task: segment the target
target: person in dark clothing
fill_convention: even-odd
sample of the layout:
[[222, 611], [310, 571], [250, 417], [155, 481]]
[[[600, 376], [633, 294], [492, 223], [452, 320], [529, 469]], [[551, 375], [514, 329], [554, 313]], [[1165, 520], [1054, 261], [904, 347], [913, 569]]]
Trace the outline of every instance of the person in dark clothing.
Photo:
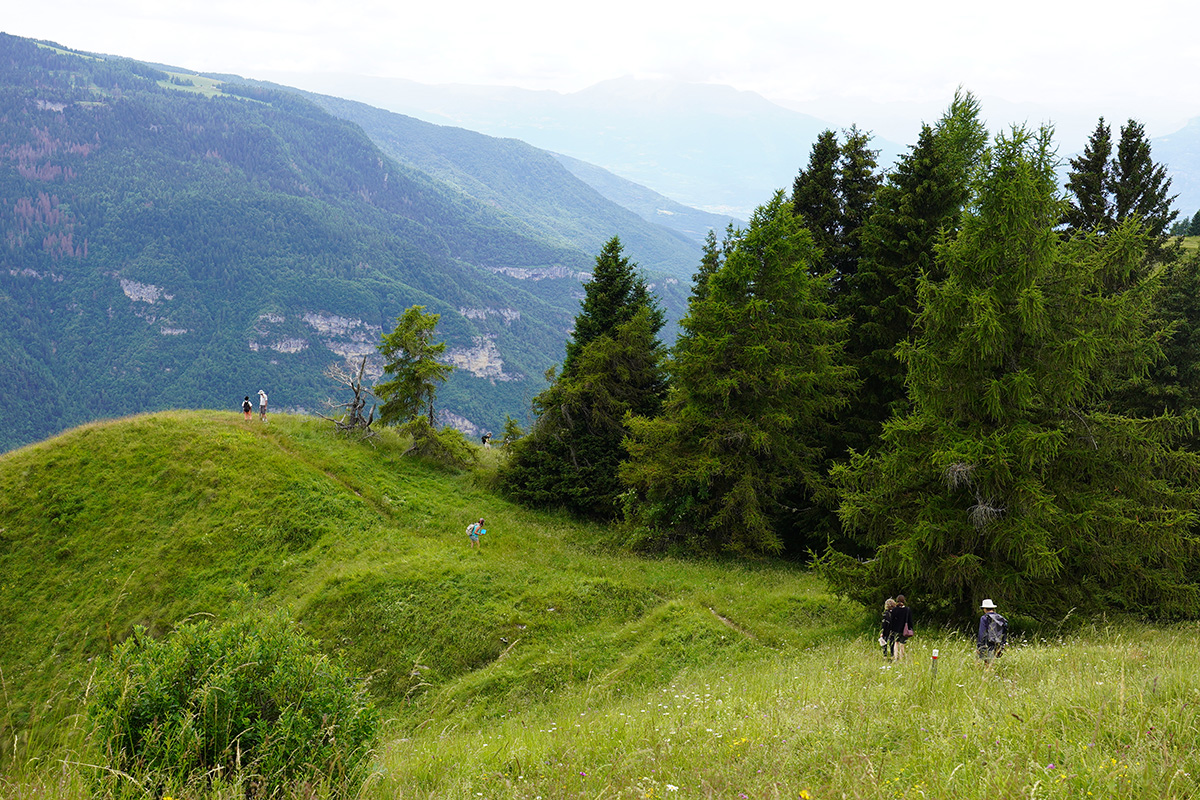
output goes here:
[[897, 662], [904, 660], [905, 654], [905, 644], [913, 634], [913, 619], [911, 609], [907, 607], [905, 595], [899, 595], [895, 598], [896, 606], [892, 611], [888, 625], [889, 634], [887, 638], [892, 642], [893, 660]]
[[897, 604], [894, 598], [888, 598], [885, 602], [882, 617], [882, 628], [879, 642], [881, 646], [885, 648], [885, 653], [888, 658], [894, 657], [894, 638], [890, 637], [891, 629], [891, 619], [892, 613]]
[[985, 668], [991, 666], [994, 659], [1000, 656], [1006, 644], [1008, 624], [1006, 619], [997, 612], [995, 603], [990, 599], [984, 599], [981, 604], [982, 612], [977, 633], [977, 648], [978, 656], [984, 663]]

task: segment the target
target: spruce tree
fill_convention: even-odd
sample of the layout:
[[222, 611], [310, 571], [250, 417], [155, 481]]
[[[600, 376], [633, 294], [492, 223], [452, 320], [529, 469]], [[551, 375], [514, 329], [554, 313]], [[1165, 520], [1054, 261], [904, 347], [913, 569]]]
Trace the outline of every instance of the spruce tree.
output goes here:
[[619, 237], [613, 236], [604, 246], [595, 260], [596, 265], [591, 278], [586, 285], [580, 313], [575, 317], [573, 334], [566, 346], [566, 354], [563, 364], [563, 375], [572, 372], [574, 360], [583, 347], [600, 335], [612, 331], [620, 324], [627, 321], [644, 306], [651, 305], [658, 316], [661, 328], [662, 316], [656, 305], [650, 303], [645, 281], [638, 275], [636, 265], [625, 256]]
[[[877, 172], [877, 151], [869, 149], [870, 136], [854, 127], [845, 132], [845, 141], [840, 145], [836, 133], [828, 130], [823, 132], [813, 146], [808, 165], [793, 182], [792, 211], [804, 221], [823, 256], [812, 267], [813, 275], [819, 275], [832, 270], [834, 296], [840, 296], [845, 290], [844, 281], [855, 273], [861, 252], [861, 229], [869, 216], [880, 178]], [[839, 313], [846, 311], [838, 304]]]
[[656, 416], [666, 391], [662, 362], [666, 353], [658, 337], [664, 314], [632, 263], [623, 256], [618, 238], [612, 238], [597, 258], [597, 269], [584, 289], [586, 293], [561, 374], [533, 400], [534, 422], [529, 434], [512, 443], [510, 460], [501, 471], [501, 484], [518, 501], [534, 507], [564, 507], [578, 515], [606, 519], [618, 513], [617, 498], [621, 491], [616, 469], [624, 456], [625, 414]]
[[872, 213], [861, 232], [862, 254], [856, 273], [848, 279], [844, 313], [852, 319], [847, 350], [863, 384], [839, 418], [837, 438], [829, 447], [831, 457], [840, 457], [848, 447], [862, 452], [874, 446], [884, 420], [906, 409], [905, 368], [894, 353], [898, 344], [909, 338], [917, 311], [917, 280], [922, 275], [937, 278], [934, 251], [939, 235], [953, 232], [969, 195], [969, 184], [987, 143], [987, 133], [979, 119], [979, 104], [971, 94], [959, 93], [934, 128], [924, 124], [917, 142], [878, 189]]
[[1164, 166], [1153, 162], [1150, 144], [1140, 123], [1132, 119], [1122, 126], [1115, 156], [1112, 156], [1111, 131], [1101, 117], [1082, 154], [1069, 161], [1071, 168], [1066, 186], [1071, 196], [1062, 218], [1070, 231], [1107, 231], [1128, 220], [1135, 219], [1149, 232], [1147, 254], [1149, 263], [1166, 261], [1177, 256], [1177, 251], [1166, 246], [1167, 232], [1178, 213], [1170, 208], [1176, 195], [1169, 195], [1171, 181]]
[[1145, 227], [1152, 241], [1160, 248], [1164, 242], [1166, 230], [1179, 213], [1170, 209], [1176, 195], [1168, 195], [1171, 183], [1164, 166], [1153, 161], [1150, 144], [1140, 123], [1131, 118], [1122, 129], [1113, 166], [1113, 184], [1112, 188], [1114, 219], [1117, 224], [1136, 217]]
[[635, 418], [630, 421], [629, 457], [620, 474], [628, 488], [626, 515], [637, 543], [651, 547], [680, 541], [699, 549], [727, 549], [739, 552], [778, 552], [803, 533], [791, 529], [792, 511], [782, 501], [800, 486], [812, 494], [820, 491], [820, 427], [845, 398], [851, 377], [840, 361], [840, 326], [831, 319], [827, 282], [809, 274], [818, 254], [811, 237], [780, 193], [754, 213], [748, 230], [735, 237], [720, 268], [709, 276], [707, 294], [693, 298], [669, 366], [671, 387], [663, 413], [658, 419]]
[[867, 562], [828, 552], [821, 565], [836, 590], [871, 604], [896, 591], [920, 597], [924, 607], [969, 614], [981, 597], [1000, 598], [1009, 609], [1043, 618], [1079, 611], [1128, 610], [1160, 617], [1194, 616], [1198, 543], [1193, 535], [1200, 458], [1175, 446], [1187, 423], [1170, 416], [1138, 420], [1103, 410], [1103, 399], [1129, 375], [1144, 371], [1157, 356], [1156, 342], [1146, 334], [1153, 281], [1140, 270], [1147, 236], [1131, 221], [1105, 233], [1062, 238], [1056, 229], [1063, 212], [1055, 193], [1055, 160], [1049, 134], [1017, 130], [997, 141], [961, 230], [937, 250], [945, 280], [920, 282], [919, 339], [900, 350], [909, 367], [910, 413], [885, 425], [880, 452], [857, 456], [833, 473], [842, 494], [841, 520], [859, 545], [874, 551]]
[[1065, 208], [1064, 220], [1070, 229], [1079, 231], [1102, 230], [1109, 228], [1113, 221], [1111, 202], [1109, 195], [1112, 182], [1110, 159], [1112, 151], [1111, 130], [1102, 116], [1089, 139], [1082, 154], [1069, 160], [1071, 168], [1066, 186], [1073, 200]]
[[[804, 221], [816, 245], [828, 260], [837, 249], [841, 228], [842, 209], [839, 189], [838, 166], [840, 151], [837, 135], [830, 129], [820, 133], [812, 148], [807, 166], [793, 181], [792, 204], [793, 213]], [[826, 271], [815, 263], [812, 267], [817, 274]]]
[[1200, 236], [1200, 210], [1198, 210], [1191, 220], [1187, 232], [1187, 236]]

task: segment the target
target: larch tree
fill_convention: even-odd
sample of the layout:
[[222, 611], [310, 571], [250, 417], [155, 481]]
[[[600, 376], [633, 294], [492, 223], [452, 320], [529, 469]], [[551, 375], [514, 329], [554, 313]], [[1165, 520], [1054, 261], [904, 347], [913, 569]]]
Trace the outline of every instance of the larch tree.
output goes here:
[[1102, 408], [1105, 397], [1129, 375], [1144, 372], [1160, 355], [1147, 331], [1155, 280], [1140, 270], [1147, 236], [1132, 220], [1103, 233], [1063, 237], [1056, 229], [1062, 217], [1050, 133], [1019, 130], [998, 138], [983, 169], [976, 194], [957, 234], [937, 248], [940, 281], [921, 278], [917, 340], [900, 348], [909, 369], [910, 413], [885, 425], [879, 452], [857, 455], [832, 476], [842, 493], [840, 513], [845, 529], [874, 556], [865, 561], [829, 551], [820, 568], [838, 591], [873, 605], [896, 591], [920, 598], [925, 607], [965, 616], [985, 597], [998, 598], [1008, 609], [1042, 618], [1079, 611], [1128, 610], [1160, 617], [1193, 616], [1197, 601], [1197, 539], [1193, 536], [1200, 458], [1176, 446], [1191, 421], [1166, 415], [1148, 419], [1117, 415]]
[[383, 334], [377, 348], [384, 359], [384, 372], [388, 379], [375, 385], [372, 393], [384, 403], [380, 408], [380, 424], [391, 425], [406, 423], [424, 412], [430, 426], [436, 425], [434, 404], [438, 386], [446, 380], [455, 367], [437, 360], [445, 352], [446, 344], [431, 341], [441, 315], [424, 313], [424, 306], [417, 305], [409, 308], [397, 320], [397, 325], [391, 333]]
[[625, 515], [635, 545], [653, 548], [680, 543], [693, 549], [761, 553], [779, 552], [804, 533], [792, 529], [793, 510], [784, 502], [800, 488], [814, 495], [821, 490], [820, 428], [850, 390], [851, 374], [840, 362], [841, 330], [828, 303], [828, 280], [809, 274], [819, 254], [811, 236], [780, 193], [754, 213], [748, 229], [731, 240], [723, 264], [707, 278], [707, 292], [692, 299], [668, 368], [672, 384], [662, 413], [658, 418], [635, 417], [630, 420], [629, 457], [619, 473], [627, 488]]

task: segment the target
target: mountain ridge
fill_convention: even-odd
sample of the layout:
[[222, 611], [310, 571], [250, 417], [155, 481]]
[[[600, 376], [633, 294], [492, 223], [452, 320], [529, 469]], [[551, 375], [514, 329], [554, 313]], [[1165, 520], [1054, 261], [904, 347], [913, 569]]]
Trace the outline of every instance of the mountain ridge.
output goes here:
[[[417, 303], [442, 316], [438, 331], [458, 368], [438, 398], [446, 417], [467, 430], [499, 429], [506, 413], [523, 417], [547, 367], [558, 362], [594, 255], [529, 235], [522, 221], [383, 154], [360, 127], [333, 116], [296, 94], [182, 72], [170, 72], [126, 59], [79, 54], [4, 35], [0, 42], [0, 254], [0, 380], [19, 389], [0, 398], [0, 410], [13, 422], [0, 436], [0, 447], [11, 447], [91, 419], [167, 407], [234, 407], [244, 395], [265, 387], [275, 407], [314, 410], [337, 389], [321, 374], [327, 365], [367, 356], [371, 373], [381, 368], [374, 346], [404, 308]], [[674, 317], [682, 308], [686, 286], [659, 273], [655, 286]]]

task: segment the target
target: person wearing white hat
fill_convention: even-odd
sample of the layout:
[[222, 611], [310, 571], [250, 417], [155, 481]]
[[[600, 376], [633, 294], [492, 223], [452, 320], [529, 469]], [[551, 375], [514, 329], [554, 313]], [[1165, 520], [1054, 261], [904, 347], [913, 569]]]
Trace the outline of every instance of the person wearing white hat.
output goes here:
[[259, 400], [259, 408], [260, 420], [264, 422], [266, 421], [266, 416], [268, 400], [267, 394], [261, 388], [258, 392]]
[[977, 648], [978, 656], [984, 663], [985, 667], [990, 667], [994, 659], [1001, 655], [1007, 640], [1008, 621], [996, 611], [997, 605], [989, 598], [980, 602], [983, 613], [980, 619], [977, 635]]

